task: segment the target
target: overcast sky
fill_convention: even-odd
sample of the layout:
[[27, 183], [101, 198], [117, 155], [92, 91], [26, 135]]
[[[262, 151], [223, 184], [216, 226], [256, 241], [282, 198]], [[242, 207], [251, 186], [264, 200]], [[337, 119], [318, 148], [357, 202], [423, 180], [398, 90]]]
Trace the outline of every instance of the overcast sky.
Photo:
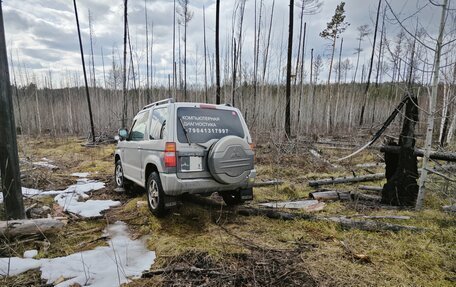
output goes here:
[[[18, 82], [25, 83], [25, 67], [28, 72], [29, 82], [34, 80], [42, 84], [44, 75], [51, 70], [56, 86], [75, 85], [75, 78], [80, 77], [82, 71], [73, 5], [71, 0], [3, 0], [3, 11], [8, 51], [13, 57]], [[123, 0], [77, 0], [87, 65], [89, 61], [89, 9], [92, 16], [95, 62], [98, 85], [103, 85], [103, 63], [101, 53], [103, 48], [105, 69], [108, 73], [112, 65], [112, 53], [118, 65], [122, 54], [123, 32]], [[153, 22], [153, 62], [154, 78], [157, 83], [166, 83], [168, 75], [172, 70], [173, 0], [146, 0], [150, 27]], [[195, 14], [188, 27], [187, 45], [188, 81], [194, 83], [198, 74], [198, 80], [201, 84], [203, 77], [203, 6], [206, 10], [206, 19], [208, 52], [211, 56], [214, 52], [215, 8], [215, 0], [190, 0], [190, 10]], [[353, 64], [356, 60], [354, 53], [357, 43], [357, 27], [366, 23], [373, 27], [378, 0], [346, 0], [346, 21], [351, 24], [342, 35], [344, 39], [343, 59], [349, 58]], [[426, 0], [388, 0], [399, 17], [404, 20], [418, 10], [421, 12], [406, 20], [405, 25], [413, 32], [419, 18], [419, 26], [426, 29], [431, 37], [436, 35], [440, 13], [439, 8], [432, 5]], [[271, 52], [271, 77], [278, 77], [278, 71], [284, 69], [288, 24], [288, 1], [276, 0], [273, 21]], [[334, 13], [338, 0], [325, 0], [318, 14], [304, 16], [307, 23], [306, 66], [309, 61], [311, 47], [327, 61], [329, 52], [328, 41], [320, 38], [319, 34], [324, 28]], [[130, 0], [128, 9], [131, 40], [135, 55], [135, 61], [142, 63], [140, 70], [143, 84], [145, 73], [145, 19], [144, 0]], [[254, 0], [247, 0], [244, 23], [243, 62], [251, 69], [253, 61]], [[224, 62], [228, 36], [231, 32], [232, 17], [235, 0], [221, 0], [221, 55]], [[387, 12], [386, 32], [391, 41], [400, 30], [400, 25], [394, 23], [392, 14]], [[264, 0], [262, 20], [266, 31], [270, 18], [272, 0]], [[365, 49], [361, 55], [361, 63], [369, 59], [371, 48], [372, 34], [363, 43]], [[294, 46], [297, 51], [299, 26], [299, 9], [295, 8], [295, 21]], [[433, 46], [432, 39], [428, 37], [427, 43]], [[18, 72], [21, 65], [22, 74]]]

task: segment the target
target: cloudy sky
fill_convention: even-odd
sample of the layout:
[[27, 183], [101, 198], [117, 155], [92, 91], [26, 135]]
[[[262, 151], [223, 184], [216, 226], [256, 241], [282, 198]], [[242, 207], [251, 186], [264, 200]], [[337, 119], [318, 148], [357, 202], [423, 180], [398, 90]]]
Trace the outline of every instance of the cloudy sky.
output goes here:
[[[19, 83], [34, 81], [42, 84], [44, 76], [51, 71], [55, 86], [75, 85], [81, 83], [81, 64], [73, 4], [71, 0], [3, 0], [3, 11], [8, 51], [14, 62], [14, 71]], [[146, 57], [145, 40], [145, 4], [147, 5], [150, 33], [153, 23], [153, 49], [152, 53], [154, 79], [156, 83], [164, 84], [172, 70], [173, 0], [130, 0], [128, 6], [130, 31], [135, 63], [141, 63], [139, 70], [142, 84], [144, 83]], [[103, 59], [106, 73], [111, 69], [113, 58], [119, 66], [123, 48], [123, 0], [77, 0], [87, 65], [90, 61], [89, 26], [89, 9], [92, 18], [96, 75], [98, 85], [104, 85], [103, 76]], [[190, 9], [194, 15], [188, 26], [187, 45], [188, 79], [189, 83], [202, 82], [204, 69], [203, 36], [203, 7], [205, 7], [208, 54], [214, 55], [215, 0], [190, 0]], [[405, 19], [404, 24], [412, 33], [417, 26], [428, 31], [425, 42], [432, 46], [432, 37], [435, 37], [440, 15], [439, 9], [426, 0], [388, 0], [399, 19]], [[354, 52], [357, 45], [358, 32], [356, 28], [364, 24], [373, 26], [378, 0], [346, 0], [346, 20], [351, 24], [343, 34], [344, 42], [342, 58], [357, 61]], [[285, 64], [288, 21], [288, 0], [275, 0], [270, 58], [271, 78], [277, 78]], [[319, 32], [323, 30], [333, 14], [339, 0], [322, 0], [323, 4], [318, 15], [304, 15], [307, 25], [306, 60], [309, 64], [310, 51], [313, 47], [315, 55], [320, 54], [326, 62], [330, 51], [327, 41], [319, 37]], [[253, 67], [254, 0], [247, 0], [244, 23], [243, 61], [247, 70]], [[221, 42], [222, 70], [226, 65], [225, 60], [232, 24], [232, 16], [236, 0], [221, 0]], [[391, 12], [387, 10], [385, 27], [389, 40], [393, 40], [400, 29]], [[264, 0], [262, 11], [263, 33], [269, 25], [271, 9], [273, 0]], [[361, 55], [361, 63], [368, 60], [371, 48], [372, 34], [363, 43], [365, 49]], [[299, 9], [295, 8], [295, 21], [294, 46], [297, 51], [299, 26]]]

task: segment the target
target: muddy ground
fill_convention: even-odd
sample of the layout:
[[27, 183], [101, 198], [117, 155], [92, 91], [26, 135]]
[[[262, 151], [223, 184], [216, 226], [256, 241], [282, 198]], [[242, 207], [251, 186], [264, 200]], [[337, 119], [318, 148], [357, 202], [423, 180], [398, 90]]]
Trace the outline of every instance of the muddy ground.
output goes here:
[[[260, 216], [243, 216], [234, 208], [227, 208], [216, 194], [207, 199], [187, 198], [165, 218], [159, 219], [152, 216], [144, 202], [147, 198], [139, 187], [133, 194], [115, 193], [113, 178], [114, 162], [113, 157], [114, 145], [107, 144], [94, 147], [83, 147], [84, 139], [21, 138], [19, 144], [24, 186], [46, 190], [64, 189], [76, 180], [69, 175], [74, 172], [91, 172], [90, 178], [106, 182], [106, 188], [92, 193], [92, 198], [120, 200], [123, 205], [111, 209], [98, 219], [84, 219], [69, 215], [69, 221], [62, 232], [51, 236], [10, 240], [2, 239], [1, 257], [15, 256], [30, 248], [39, 250], [38, 258], [63, 256], [107, 244], [102, 232], [107, 224], [120, 220], [127, 222], [132, 238], [146, 237], [148, 248], [156, 252], [157, 258], [146, 277], [132, 281], [126, 286], [454, 286], [456, 278], [456, 220], [454, 215], [443, 212], [440, 206], [455, 203], [456, 185], [434, 175], [429, 180], [425, 209], [419, 212], [409, 209], [390, 208], [374, 202], [352, 201], [340, 201], [326, 202], [325, 208], [311, 216], [326, 217], [332, 216], [393, 215], [411, 216], [406, 220], [379, 219], [378, 221], [420, 227], [423, 231], [366, 231], [342, 228], [339, 224], [320, 220], [299, 219], [287, 221]], [[308, 181], [312, 179], [383, 172], [383, 166], [359, 166], [366, 163], [381, 163], [384, 157], [378, 150], [370, 149], [347, 161], [337, 163], [336, 159], [352, 152], [358, 143], [348, 139], [320, 139], [318, 143], [303, 140], [286, 143], [260, 142], [256, 147], [256, 166], [260, 180], [281, 179], [284, 185], [259, 188], [254, 189], [254, 200], [246, 206], [258, 208], [258, 203], [309, 198], [309, 192], [316, 190], [308, 186]], [[30, 271], [18, 276], [0, 279], [1, 286], [43, 286], [38, 271]], [[60, 212], [51, 198], [25, 199], [26, 207], [35, 204], [51, 206], [53, 216]], [[383, 186], [384, 180], [366, 183], [331, 186], [325, 188], [356, 192], [359, 185]], [[45, 157], [59, 168], [55, 170], [34, 166], [30, 163]], [[307, 214], [298, 210], [280, 210], [294, 214]]]

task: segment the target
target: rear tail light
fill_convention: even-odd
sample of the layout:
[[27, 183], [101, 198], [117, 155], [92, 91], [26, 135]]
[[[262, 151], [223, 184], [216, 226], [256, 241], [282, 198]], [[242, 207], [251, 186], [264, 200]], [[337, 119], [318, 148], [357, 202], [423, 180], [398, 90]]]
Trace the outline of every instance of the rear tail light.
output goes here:
[[167, 142], [165, 145], [165, 154], [164, 159], [165, 167], [176, 167], [177, 163], [176, 154], [176, 144], [173, 142]]

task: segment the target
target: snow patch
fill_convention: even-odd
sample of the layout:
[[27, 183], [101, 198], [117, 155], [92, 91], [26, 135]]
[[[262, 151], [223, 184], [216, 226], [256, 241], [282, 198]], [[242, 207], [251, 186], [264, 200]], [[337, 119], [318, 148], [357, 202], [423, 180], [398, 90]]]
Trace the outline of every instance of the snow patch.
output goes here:
[[[62, 207], [64, 211], [68, 211], [79, 215], [83, 217], [87, 217], [92, 218], [101, 216], [101, 212], [115, 206], [122, 204], [118, 201], [108, 200], [94, 200], [88, 199], [89, 197], [88, 192], [99, 190], [105, 187], [105, 183], [91, 180], [84, 178], [78, 179], [76, 184], [69, 186], [67, 189], [58, 191], [50, 190], [52, 191], [43, 191], [35, 189], [22, 187], [22, 193], [24, 197], [55, 196], [54, 200]], [[3, 203], [3, 196], [0, 192], [0, 203]]]
[[50, 163], [48, 162], [50, 161], [39, 161], [35, 162], [32, 162], [33, 165], [40, 167], [42, 167], [50, 169], [58, 169], [58, 166], [54, 165]]
[[144, 270], [148, 270], [155, 260], [155, 252], [147, 250], [143, 240], [131, 240], [128, 236], [128, 232], [126, 224], [122, 222], [117, 222], [109, 226], [105, 232], [110, 236], [109, 246], [98, 247], [92, 250], [77, 253], [64, 257], [37, 260], [33, 259], [24, 259], [15, 257], [11, 258], [0, 258], [0, 275], [7, 275], [8, 265], [8, 261], [10, 261], [9, 275], [16, 275], [31, 269], [40, 268], [42, 278], [47, 280], [48, 285], [61, 277], [69, 279], [55, 286], [63, 287], [77, 283], [83, 286], [119, 286], [124, 283], [130, 282], [130, 279], [139, 278]]
[[14, 276], [20, 274], [29, 270], [36, 269], [41, 267], [41, 264], [39, 260], [31, 259], [25, 258], [27, 259], [16, 257], [13, 257], [9, 258], [0, 258], [0, 276], [7, 276], [5, 275]]
[[88, 172], [83, 172], [81, 173], [72, 173], [71, 176], [82, 178], [86, 178], [91, 174]]
[[23, 257], [26, 258], [31, 258], [35, 257], [38, 253], [38, 251], [34, 249], [32, 250], [28, 250], [24, 252]]
[[105, 184], [102, 182], [93, 181], [84, 179], [78, 181], [78, 183], [69, 187], [64, 191], [56, 195], [54, 199], [65, 210], [79, 215], [85, 217], [97, 217], [101, 216], [101, 212], [115, 206], [119, 206], [121, 204], [119, 201], [107, 200], [86, 200], [89, 196], [87, 192], [98, 190], [104, 188]]

